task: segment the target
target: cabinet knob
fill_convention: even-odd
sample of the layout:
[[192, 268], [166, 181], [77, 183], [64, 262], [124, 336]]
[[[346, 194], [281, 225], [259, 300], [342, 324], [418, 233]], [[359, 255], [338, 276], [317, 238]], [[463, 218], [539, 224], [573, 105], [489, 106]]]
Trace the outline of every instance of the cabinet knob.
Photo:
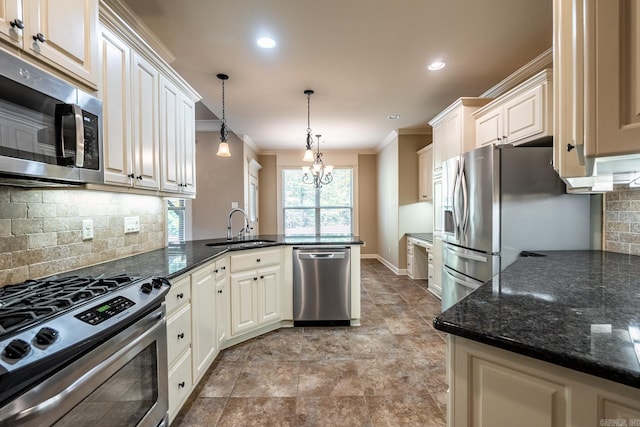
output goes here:
[[184, 381], [179, 383], [178, 382], [178, 386], [179, 388], [183, 388], [185, 387], [185, 383]]
[[129, 178], [134, 179], [135, 177], [136, 176], [132, 173], [131, 173], [126, 176]]
[[136, 179], [141, 181], [143, 178], [140, 174], [139, 176], [136, 176]]
[[575, 147], [575, 145], [568, 143], [567, 146], [567, 152], [568, 152], [572, 151]]
[[223, 293], [223, 290], [221, 289], [217, 291], [220, 295], [221, 294]]
[[184, 339], [184, 335], [185, 337], [184, 333], [180, 333], [177, 335], [178, 339]]
[[214, 273], [218, 274], [216, 273], [218, 273], [218, 269], [214, 269]]
[[38, 42], [44, 43], [46, 42], [46, 38], [45, 37], [42, 33], [37, 33], [37, 34], [33, 36], [33, 39], [36, 41], [40, 41]]
[[184, 298], [184, 294], [182, 293], [180, 293], [176, 295], [177, 297], [177, 299], [182, 299]]
[[501, 137], [500, 137], [498, 137], [496, 138], [499, 143], [502, 139]]
[[226, 270], [226, 266], [222, 266], [221, 268], [222, 270]]
[[259, 258], [255, 260], [257, 261], [255, 262], [259, 262], [258, 263], [262, 260]]
[[260, 276], [260, 279], [264, 279], [264, 276]]
[[24, 29], [24, 25], [23, 21], [17, 18], [12, 21], [10, 21], [10, 23], [11, 27], [16, 28], [16, 27], [21, 30]]
[[254, 277], [253, 280], [256, 281], [259, 279], [256, 277]]

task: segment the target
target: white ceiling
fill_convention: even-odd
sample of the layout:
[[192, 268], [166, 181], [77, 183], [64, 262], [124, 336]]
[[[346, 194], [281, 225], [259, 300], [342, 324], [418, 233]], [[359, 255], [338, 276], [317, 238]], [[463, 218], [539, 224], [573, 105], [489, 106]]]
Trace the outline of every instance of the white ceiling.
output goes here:
[[[311, 126], [313, 134], [322, 134], [322, 149], [373, 149], [396, 128], [424, 127], [430, 119], [460, 96], [479, 95], [550, 47], [552, 42], [552, 0], [184, 0], [123, 0], [176, 56], [172, 65], [203, 97], [202, 102], [217, 116], [221, 116], [221, 84], [215, 74], [226, 73], [231, 77], [225, 84], [226, 123], [235, 134], [248, 136], [260, 150], [303, 149], [307, 125], [307, 102], [304, 89], [314, 89], [311, 101]], [[257, 47], [254, 40], [266, 34], [277, 40], [277, 47], [268, 51]], [[446, 61], [446, 68], [437, 72], [427, 71], [427, 65], [434, 60]], [[388, 120], [389, 114], [400, 114], [399, 120]]]

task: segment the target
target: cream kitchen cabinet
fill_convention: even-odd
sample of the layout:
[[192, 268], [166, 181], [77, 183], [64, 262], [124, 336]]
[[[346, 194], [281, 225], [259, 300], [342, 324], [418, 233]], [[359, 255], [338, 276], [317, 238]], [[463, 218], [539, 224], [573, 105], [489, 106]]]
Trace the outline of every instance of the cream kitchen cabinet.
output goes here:
[[433, 172], [433, 143], [423, 148], [417, 152], [418, 158], [418, 200], [423, 201], [429, 201], [433, 200], [433, 178], [432, 180]]
[[193, 101], [183, 94], [181, 90], [163, 75], [160, 80], [160, 107], [161, 127], [160, 131], [162, 156], [162, 180], [161, 189], [165, 191], [195, 194], [195, 106]]
[[165, 299], [167, 318], [167, 343], [168, 381], [169, 416], [172, 421], [191, 392], [193, 384], [192, 379], [191, 338], [191, 281], [190, 276], [185, 276], [172, 282], [171, 288]]
[[280, 307], [279, 288], [281, 280], [281, 249], [271, 249], [269, 250], [252, 250], [245, 253], [230, 256], [231, 316], [231, 336], [236, 336], [243, 333], [251, 331], [261, 326], [280, 320]]
[[407, 273], [410, 278], [415, 279], [428, 279], [428, 256], [431, 251], [432, 245], [425, 241], [411, 237], [407, 237]]
[[192, 318], [193, 344], [192, 342], [193, 383], [197, 384], [213, 361], [216, 355], [217, 346], [216, 327], [216, 282], [215, 263], [209, 263], [191, 274], [192, 298]]
[[461, 154], [470, 151], [475, 148], [475, 120], [472, 115], [474, 111], [490, 102], [491, 98], [480, 98], [467, 97], [460, 98], [443, 111], [429, 122], [433, 129], [434, 155], [434, 175], [441, 172], [442, 162], [450, 158]]
[[230, 325], [229, 317], [230, 313], [230, 297], [228, 276], [226, 270], [227, 259], [225, 258], [216, 262], [215, 269], [214, 271], [216, 283], [215, 308], [216, 318], [215, 325], [216, 331], [215, 335], [216, 341], [216, 346], [219, 351], [223, 346], [230, 334], [228, 330]]
[[640, 9], [636, 1], [554, 0], [554, 136], [554, 166], [562, 178], [570, 185], [580, 186], [587, 181], [579, 179], [592, 174], [593, 158], [640, 153], [640, 93], [637, 89], [640, 64], [636, 59], [640, 53], [640, 45], [637, 41], [640, 37]]
[[31, 56], [80, 81], [93, 89], [98, 87], [97, 46], [98, 0], [7, 0], [0, 3], [0, 37], [10, 49], [21, 56]]
[[504, 427], [516, 425], [541, 427], [568, 426], [634, 425], [640, 418], [640, 390], [545, 362], [455, 336], [448, 335], [448, 360], [449, 402], [447, 406], [449, 426], [481, 426]]
[[553, 118], [552, 70], [544, 70], [543, 71], [502, 95], [473, 113], [475, 120], [476, 147], [480, 147], [490, 144], [520, 144], [543, 138], [552, 136]]
[[131, 49], [121, 38], [105, 27], [101, 27], [100, 38], [101, 73], [100, 96], [103, 101], [104, 121], [103, 125], [105, 182], [138, 188], [155, 190], [159, 189], [160, 172], [159, 163], [159, 126], [158, 115], [159, 71], [139, 54]]
[[434, 234], [432, 249], [428, 259], [429, 264], [428, 267], [428, 290], [439, 298], [442, 298], [442, 271], [443, 267], [442, 254], [442, 237], [438, 235]]

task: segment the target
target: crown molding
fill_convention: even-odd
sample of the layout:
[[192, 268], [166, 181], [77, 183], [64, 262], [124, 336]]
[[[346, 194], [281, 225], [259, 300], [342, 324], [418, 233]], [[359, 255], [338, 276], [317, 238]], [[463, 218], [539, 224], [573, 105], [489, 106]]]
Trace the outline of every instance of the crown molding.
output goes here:
[[516, 71], [491, 88], [479, 96], [485, 98], [495, 98], [501, 95], [544, 70], [553, 66], [553, 49], [551, 47], [545, 51]]

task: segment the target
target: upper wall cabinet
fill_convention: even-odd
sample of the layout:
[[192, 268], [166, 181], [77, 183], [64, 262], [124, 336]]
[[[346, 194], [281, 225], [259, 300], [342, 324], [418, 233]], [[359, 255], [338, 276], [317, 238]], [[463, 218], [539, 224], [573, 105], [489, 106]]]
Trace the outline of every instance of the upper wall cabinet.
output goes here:
[[97, 39], [98, 0], [0, 0], [0, 38], [10, 47], [18, 48], [13, 51], [20, 55], [26, 53], [48, 64], [85, 84], [92, 89], [97, 88], [98, 78], [98, 69], [96, 65], [98, 44]]
[[640, 4], [636, 1], [610, 0], [606, 1], [588, 0], [554, 0], [554, 166], [562, 178], [582, 177], [593, 172], [587, 167], [590, 158], [640, 153], [640, 60]]
[[433, 143], [423, 148], [417, 152], [418, 158], [418, 200], [423, 201], [429, 201], [433, 200], [433, 182], [432, 178], [433, 170]]
[[480, 98], [467, 97], [460, 98], [428, 123], [433, 127], [433, 159], [434, 175], [441, 174], [442, 162], [450, 158], [472, 150], [474, 149], [476, 144], [475, 137], [475, 120], [471, 113], [490, 102], [491, 98]]
[[476, 132], [476, 147], [480, 147], [490, 144], [512, 144], [516, 145], [551, 136], [553, 124], [552, 85], [552, 70], [545, 70], [497, 98], [485, 106], [474, 112]]

